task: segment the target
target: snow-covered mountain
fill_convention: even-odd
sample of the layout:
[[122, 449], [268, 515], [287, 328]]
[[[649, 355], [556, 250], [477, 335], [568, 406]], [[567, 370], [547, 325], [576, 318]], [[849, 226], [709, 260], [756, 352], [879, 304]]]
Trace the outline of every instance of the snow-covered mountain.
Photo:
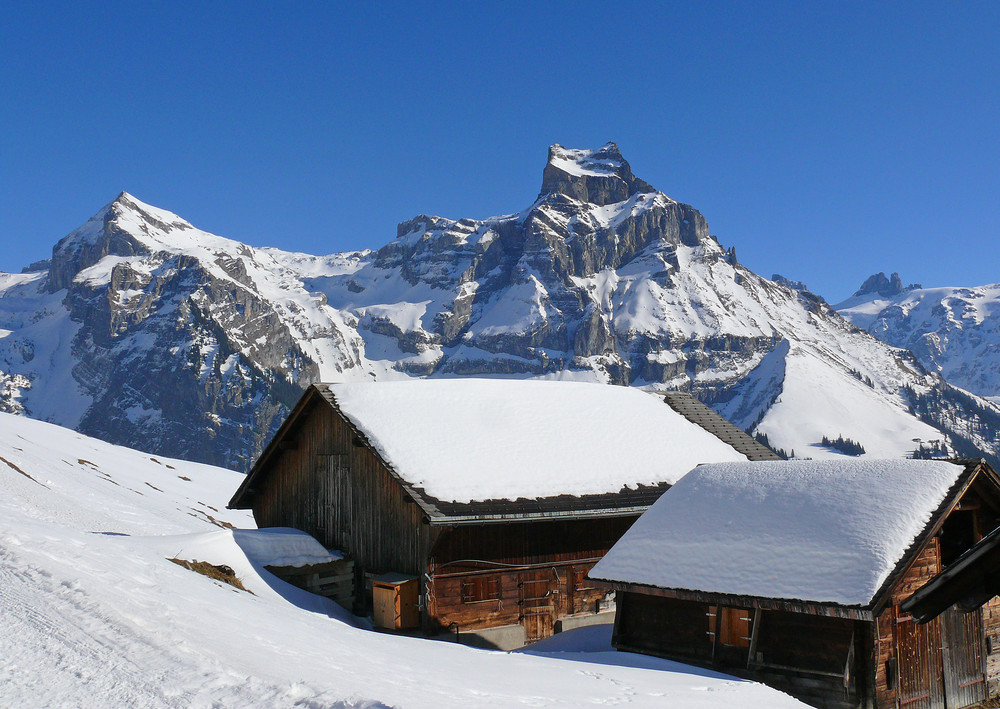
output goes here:
[[[0, 414], [0, 707], [231, 707], [377, 709], [388, 707], [577, 707], [585, 705], [682, 706], [704, 709], [802, 707], [802, 703], [766, 686], [655, 658], [611, 651], [609, 626], [584, 629], [585, 635], [566, 633], [525, 653], [489, 652], [458, 644], [371, 632], [334, 602], [290, 586], [268, 572], [263, 566], [306, 563], [325, 552], [316, 540], [291, 530], [255, 531], [249, 513], [224, 508], [243, 476], [233, 471], [132, 451], [26, 417]], [[172, 562], [170, 558], [230, 566], [247, 591], [202, 576]]]
[[904, 350], [891, 347], [850, 325], [815, 294], [760, 277], [737, 263], [735, 249], [720, 246], [700, 212], [667, 196], [636, 177], [613, 142], [595, 151], [551, 146], [538, 198], [521, 212], [482, 220], [420, 215], [399, 225], [395, 239], [379, 249], [320, 257], [252, 247], [200, 231], [176, 215], [147, 205], [125, 193], [55, 246], [52, 260], [27, 273], [0, 275], [0, 390], [4, 407], [145, 450], [246, 468], [304, 386], [311, 381], [365, 381], [416, 376], [546, 377], [628, 384], [653, 390], [688, 389], [742, 427], [767, 435], [771, 444], [801, 456], [839, 455], [820, 444], [823, 436], [852, 438], [871, 455], [905, 456], [921, 442], [948, 440], [961, 450], [997, 456], [1000, 408], [951, 387]]
[[887, 343], [911, 350], [930, 371], [939, 372], [951, 383], [985, 397], [1000, 397], [1000, 284], [970, 287], [923, 288], [918, 285], [903, 287], [897, 274], [893, 274], [891, 281], [882, 274], [875, 274], [850, 298], [835, 306], [844, 317]]

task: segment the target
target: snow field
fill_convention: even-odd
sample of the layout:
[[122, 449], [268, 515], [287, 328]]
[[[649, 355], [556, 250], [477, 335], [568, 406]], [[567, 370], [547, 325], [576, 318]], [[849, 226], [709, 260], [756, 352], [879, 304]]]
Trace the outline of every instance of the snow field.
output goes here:
[[[780, 708], [802, 704], [763, 686], [644, 657], [627, 667], [629, 655], [609, 652], [607, 663], [587, 639], [552, 650], [552, 656], [481, 651], [454, 644], [381, 634], [354, 627], [357, 621], [333, 603], [286, 585], [262, 569], [262, 563], [309, 560], [324, 554], [300, 536], [288, 531], [260, 532], [219, 528], [208, 516], [247, 527], [253, 523], [245, 513], [222, 507], [243, 476], [221, 469], [150, 456], [106, 444], [51, 425], [19, 417], [0, 415], [0, 475], [0, 706], [145, 707], [518, 707], [653, 706]], [[167, 561], [172, 556], [231, 566], [252, 594], [209, 579]], [[607, 651], [606, 639], [595, 642]]]

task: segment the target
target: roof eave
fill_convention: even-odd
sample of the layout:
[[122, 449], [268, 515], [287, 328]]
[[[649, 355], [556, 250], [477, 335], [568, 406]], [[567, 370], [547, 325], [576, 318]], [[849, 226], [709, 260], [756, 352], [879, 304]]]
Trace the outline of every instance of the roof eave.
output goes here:
[[980, 471], [992, 471], [984, 458], [977, 459], [953, 459], [947, 462], [962, 464], [966, 467], [949, 490], [942, 502], [932, 515], [924, 529], [919, 533], [874, 595], [870, 605], [875, 616], [879, 615], [890, 602], [892, 595], [891, 591], [902, 576], [908, 571], [928, 541], [939, 532], [948, 515], [972, 484]]
[[777, 598], [660, 587], [653, 585], [598, 578], [587, 575], [588, 579], [598, 587], [609, 590], [639, 593], [660, 597], [742, 607], [759, 608], [763, 610], [780, 610], [868, 621], [873, 620], [875, 616], [869, 607], [860, 605], [848, 605], [832, 602], [811, 601], [799, 599]]
[[544, 512], [506, 513], [471, 515], [440, 515], [429, 518], [429, 523], [433, 526], [454, 526], [484, 524], [504, 522], [560, 520], [579, 520], [640, 515], [648, 509], [650, 505], [583, 510], [560, 510]]

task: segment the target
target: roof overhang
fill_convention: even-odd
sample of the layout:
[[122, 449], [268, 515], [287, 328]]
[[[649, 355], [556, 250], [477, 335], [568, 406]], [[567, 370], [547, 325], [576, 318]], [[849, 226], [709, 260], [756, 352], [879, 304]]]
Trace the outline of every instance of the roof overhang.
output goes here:
[[543, 512], [507, 513], [464, 515], [447, 515], [433, 516], [429, 518], [429, 524], [433, 526], [454, 526], [488, 524], [495, 523], [552, 521], [561, 520], [565, 521], [634, 516], [639, 516], [648, 509], [649, 505], [644, 506], [612, 507], [601, 509], [575, 510], [560, 510]]
[[713, 605], [783, 611], [867, 621], [872, 621], [874, 617], [871, 609], [858, 606], [848, 606], [832, 603], [813, 602], [793, 599], [785, 599], [729, 594], [682, 589], [665, 588], [642, 584], [628, 583], [587, 576], [597, 587], [609, 590], [630, 592], [671, 599], [701, 602]]
[[941, 529], [946, 519], [978, 476], [982, 474], [990, 478], [996, 485], [1000, 486], [1000, 480], [984, 459], [954, 459], [949, 462], [964, 465], [964, 469], [926, 525], [924, 529], [915, 539], [873, 597], [872, 608], [877, 617], [892, 599], [892, 590], [915, 562], [920, 553], [926, 545]]
[[911, 614], [917, 623], [926, 623], [939, 615], [952, 606], [957, 605], [960, 610], [967, 612], [973, 611], [1000, 593], [1000, 527], [981, 540], [946, 569], [914, 593], [901, 604], [902, 610]]

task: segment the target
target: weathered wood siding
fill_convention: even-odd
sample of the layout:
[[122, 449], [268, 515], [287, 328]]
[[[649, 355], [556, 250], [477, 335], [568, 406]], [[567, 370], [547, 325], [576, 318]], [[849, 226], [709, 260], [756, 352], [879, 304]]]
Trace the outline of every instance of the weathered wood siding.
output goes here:
[[992, 697], [1000, 692], [1000, 597], [995, 597], [983, 606], [982, 611], [987, 654], [986, 659], [987, 693]]
[[663, 598], [634, 592], [618, 592], [613, 645], [619, 650], [638, 652], [676, 659], [702, 665], [712, 665], [713, 642], [710, 634], [709, 603]]
[[[925, 678], [927, 701], [942, 700], [943, 694], [939, 663], [931, 663], [927, 654], [933, 644], [939, 637], [939, 625], [937, 620], [918, 626], [897, 608], [900, 603], [933, 578], [941, 569], [939, 544], [936, 537], [923, 549], [909, 569], [892, 590], [890, 602], [876, 620], [877, 632], [874, 684], [877, 707], [895, 707], [900, 699], [900, 685], [913, 686], [919, 672]], [[910, 705], [915, 709], [925, 705], [909, 696]], [[901, 639], [904, 644], [904, 657], [900, 656], [897, 645]]]
[[595, 611], [605, 592], [593, 586], [584, 576], [636, 519], [632, 516], [625, 518], [476, 525], [451, 528], [442, 534], [433, 548], [426, 573], [434, 580], [428, 587], [428, 612], [441, 627], [448, 628], [453, 622], [463, 629], [479, 629], [511, 624], [524, 624], [529, 641], [552, 635], [557, 620], [568, 615]]
[[749, 638], [716, 642], [714, 628], [721, 629], [722, 621], [717, 615], [717, 607], [704, 602], [664, 598], [642, 593], [624, 592], [619, 594], [614, 641], [616, 649], [656, 655], [712, 668], [765, 683], [794, 695], [815, 706], [836, 709], [861, 706], [866, 688], [864, 669], [870, 623], [843, 618], [773, 610], [735, 609], [754, 619], [748, 626]]
[[299, 425], [285, 439], [295, 447], [283, 450], [270, 461], [268, 470], [258, 479], [253, 502], [254, 517], [259, 527], [288, 526], [307, 531], [328, 547], [342, 549], [366, 572], [379, 573], [391, 571], [421, 575], [434, 532], [423, 522], [421, 510], [368, 448], [355, 442], [353, 431], [332, 407], [318, 401], [301, 419]]

